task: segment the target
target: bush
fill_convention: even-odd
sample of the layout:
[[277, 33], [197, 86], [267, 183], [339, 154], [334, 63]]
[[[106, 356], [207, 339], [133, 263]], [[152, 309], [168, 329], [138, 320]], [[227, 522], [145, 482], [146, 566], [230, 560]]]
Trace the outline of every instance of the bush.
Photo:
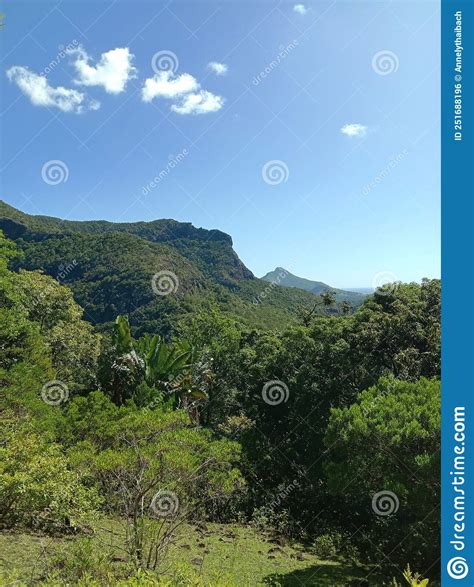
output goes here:
[[281, 509], [277, 507], [262, 506], [262, 507], [254, 509], [252, 516], [251, 522], [254, 527], [261, 531], [274, 531], [285, 536], [289, 536], [293, 537], [299, 533], [298, 523], [291, 517], [287, 509]]
[[[177, 529], [185, 520], [209, 517], [214, 518], [219, 514], [222, 503], [226, 503], [245, 484], [237, 467], [240, 457], [240, 447], [238, 443], [226, 440], [214, 440], [210, 432], [192, 425], [185, 411], [137, 410], [132, 406], [119, 408], [98, 391], [87, 398], [76, 398], [70, 405], [65, 416], [68, 438], [81, 440], [69, 450], [74, 464], [91, 480], [97, 480], [110, 511], [123, 516], [125, 522], [124, 545], [128, 558], [135, 566], [155, 569], [163, 559]], [[100, 410], [87, 418], [88, 409], [94, 404]], [[87, 421], [97, 424], [88, 430]]]
[[0, 526], [6, 527], [21, 526], [52, 533], [72, 532], [87, 529], [95, 518], [100, 501], [96, 490], [83, 486], [80, 474], [72, 470], [68, 460], [58, 444], [50, 444], [33, 430], [29, 422], [20, 423], [1, 417], [0, 422]]
[[319, 536], [314, 540], [312, 548], [313, 553], [319, 558], [323, 560], [334, 560], [337, 558], [340, 546], [341, 538], [340, 534], [334, 533], [332, 534], [324, 534]]
[[359, 553], [357, 548], [352, 543], [352, 536], [349, 534], [344, 534], [335, 531], [329, 533], [323, 534], [315, 538], [312, 548], [312, 551], [314, 555], [323, 560], [346, 560], [352, 563], [357, 563], [359, 559]]
[[[377, 562], [381, 559], [378, 549], [387, 556], [386, 561], [398, 566], [410, 560], [424, 572], [436, 566], [439, 557], [440, 447], [440, 382], [423, 378], [413, 383], [390, 378], [382, 378], [377, 385], [361, 393], [356, 403], [346, 408], [332, 410], [326, 437], [326, 442], [330, 456], [326, 468], [330, 488], [340, 501], [348, 520], [356, 520], [358, 528], [362, 530], [355, 538], [361, 542], [361, 551], [367, 553], [370, 561]], [[379, 548], [374, 550], [372, 544], [377, 544]]]

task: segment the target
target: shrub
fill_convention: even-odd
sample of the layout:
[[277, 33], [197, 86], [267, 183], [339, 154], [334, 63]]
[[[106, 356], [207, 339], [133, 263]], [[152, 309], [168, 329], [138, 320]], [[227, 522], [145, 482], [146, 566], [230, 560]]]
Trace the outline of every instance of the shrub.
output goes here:
[[251, 521], [253, 526], [260, 531], [274, 531], [285, 536], [293, 536], [297, 535], [299, 530], [297, 522], [291, 518], [287, 509], [280, 509], [279, 507], [265, 506], [254, 509]]
[[[123, 517], [125, 522], [124, 545], [130, 560], [135, 566], [155, 569], [160, 563], [173, 540], [176, 529], [186, 520], [215, 515], [221, 505], [243, 486], [242, 476], [236, 467], [240, 458], [240, 447], [236, 442], [213, 439], [209, 431], [194, 427], [184, 411], [137, 410], [132, 407], [116, 407], [97, 391], [89, 401], [100, 407], [101, 421], [94, 429], [87, 432], [82, 410], [90, 398], [74, 400], [66, 415], [71, 437], [75, 436], [74, 423], [82, 440], [69, 451], [74, 462], [91, 480], [97, 478], [109, 509]], [[97, 413], [91, 419], [97, 420]]]
[[[348, 520], [357, 520], [357, 527], [362, 530], [355, 538], [361, 542], [361, 551], [366, 552], [375, 563], [380, 559], [378, 549], [386, 555], [386, 561], [398, 566], [408, 559], [424, 571], [436, 566], [439, 555], [439, 520], [440, 480], [439, 476], [440, 422], [440, 382], [423, 378], [415, 382], [402, 381], [392, 378], [382, 378], [377, 385], [359, 394], [357, 402], [347, 408], [333, 409], [325, 439], [331, 457], [326, 466], [330, 488], [340, 501]], [[371, 544], [377, 544], [379, 548], [374, 550]]]
[[319, 536], [314, 540], [312, 549], [314, 554], [319, 558], [323, 560], [335, 560], [338, 554], [339, 549], [341, 540], [340, 534], [334, 533], [332, 534], [324, 534]]
[[357, 563], [359, 559], [359, 553], [357, 548], [352, 543], [352, 536], [349, 534], [345, 534], [334, 531], [332, 532], [323, 534], [315, 538], [312, 549], [314, 555], [323, 560], [346, 560], [352, 563]]
[[30, 423], [9, 420], [2, 416], [0, 420], [0, 525], [4, 527], [23, 526], [51, 533], [71, 532], [89, 528], [100, 502], [97, 492], [92, 488], [87, 488], [82, 484], [80, 474], [70, 469], [70, 463], [57, 444], [50, 444], [33, 430]]

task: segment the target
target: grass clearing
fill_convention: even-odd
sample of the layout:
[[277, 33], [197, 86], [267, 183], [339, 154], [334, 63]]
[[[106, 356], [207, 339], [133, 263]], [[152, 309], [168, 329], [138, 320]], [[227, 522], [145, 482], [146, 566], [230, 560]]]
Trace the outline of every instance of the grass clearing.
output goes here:
[[[163, 569], [164, 574], [171, 577], [176, 569], [183, 566], [191, 569], [202, 578], [204, 584], [216, 584], [246, 586], [265, 585], [342, 587], [352, 584], [357, 585], [368, 571], [332, 561], [321, 561], [298, 544], [277, 543], [250, 527], [238, 525], [200, 524], [195, 526], [188, 525], [182, 528], [178, 542], [171, 547]], [[6, 532], [0, 534], [0, 570], [10, 572], [16, 569], [19, 579], [28, 584], [34, 584], [45, 577], [45, 562], [63, 549], [73, 546], [76, 538], [52, 538], [28, 533]], [[104, 553], [114, 551], [114, 559], [110, 569], [118, 571], [125, 565], [118, 551], [110, 548], [109, 532], [102, 530], [93, 537], [94, 546]], [[118, 530], [119, 523], [108, 521], [108, 529]]]

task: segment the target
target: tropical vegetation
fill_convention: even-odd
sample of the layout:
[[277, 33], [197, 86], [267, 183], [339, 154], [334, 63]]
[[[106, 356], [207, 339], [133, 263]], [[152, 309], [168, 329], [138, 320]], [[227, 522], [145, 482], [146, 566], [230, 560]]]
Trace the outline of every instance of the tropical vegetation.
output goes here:
[[[22, 561], [14, 546], [20, 543], [41, 562], [29, 574], [27, 565], [0, 558], [4, 583], [51, 585], [254, 585], [436, 584], [439, 571], [440, 317], [440, 281], [385, 285], [354, 308], [327, 291], [317, 294], [256, 281], [236, 256], [226, 235], [214, 230], [212, 235], [172, 221], [114, 226], [109, 223], [71, 223], [43, 217], [29, 217], [6, 206], [2, 226], [9, 237], [0, 237], [0, 544]], [[155, 296], [150, 281], [159, 268], [173, 269], [185, 291], [165, 296]], [[246, 561], [263, 569], [252, 576]], [[230, 564], [240, 545], [246, 553]], [[255, 303], [252, 299], [266, 290], [268, 295]]]

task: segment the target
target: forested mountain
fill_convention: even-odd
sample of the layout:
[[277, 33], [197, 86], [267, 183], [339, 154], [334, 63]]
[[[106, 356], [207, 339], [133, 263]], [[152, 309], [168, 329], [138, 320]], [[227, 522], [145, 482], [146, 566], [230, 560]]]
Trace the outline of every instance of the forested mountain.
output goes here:
[[[175, 331], [178, 324], [197, 308], [214, 304], [246, 324], [267, 328], [291, 324], [299, 312], [314, 307], [315, 299], [313, 293], [282, 287], [277, 282], [270, 284], [256, 278], [235, 253], [230, 236], [217, 230], [207, 230], [172, 220], [157, 220], [152, 222], [116, 223], [101, 221], [69, 221], [51, 217], [28, 215], [0, 201], [0, 228], [7, 237], [17, 242], [24, 255], [16, 266], [31, 270], [41, 270], [69, 286], [79, 304], [84, 308], [86, 319], [97, 325], [108, 325], [119, 314], [128, 314], [132, 325], [140, 332], [157, 332], [168, 335]], [[157, 295], [152, 286], [153, 276], [161, 272], [171, 272], [175, 287], [172, 296]], [[364, 299], [348, 292], [337, 292], [336, 301]]]
[[286, 287], [297, 288], [319, 295], [325, 292], [333, 292], [335, 296], [336, 301], [349, 301], [355, 305], [359, 305], [364, 300], [365, 295], [359, 292], [351, 291], [346, 291], [332, 287], [322, 282], [314, 281], [304, 278], [299, 277], [291, 273], [287, 270], [281, 267], [277, 267], [274, 271], [269, 272], [260, 279]]
[[147, 242], [158, 244], [168, 244], [174, 248], [185, 258], [196, 265], [207, 276], [220, 283], [228, 285], [242, 279], [252, 279], [253, 275], [244, 265], [233, 250], [231, 237], [221, 231], [196, 228], [189, 223], [182, 223], [169, 219], [158, 220], [150, 222], [118, 223], [103, 221], [71, 221], [52, 217], [28, 215], [0, 201], [0, 217], [3, 230], [8, 237], [14, 240], [21, 238], [26, 241], [42, 241], [54, 238], [68, 237], [75, 234], [90, 236], [103, 236], [117, 233], [135, 236]]
[[[2, 203], [0, 215], [0, 547], [12, 561], [11, 569], [0, 560], [0, 585], [14, 583], [19, 569], [24, 586], [110, 585], [164, 587], [267, 585], [301, 584], [323, 586], [417, 584], [421, 573], [435, 586], [439, 574], [440, 330], [440, 280], [386, 284], [356, 308], [346, 299], [339, 303], [330, 289], [317, 294], [280, 284], [283, 268], [271, 283], [254, 277], [237, 258], [229, 236], [166, 220], [147, 223], [72, 222], [26, 215]], [[206, 553], [220, 569], [237, 553], [250, 570], [230, 569], [232, 576], [220, 582], [210, 575], [201, 582], [194, 571]], [[18, 553], [11, 532], [21, 532], [26, 541], [25, 568], [18, 569]], [[49, 552], [35, 552], [39, 536], [51, 537]], [[251, 531], [252, 545], [243, 549], [239, 536]], [[31, 560], [41, 558], [41, 566], [31, 571]], [[163, 283], [155, 277], [167, 270]]]

